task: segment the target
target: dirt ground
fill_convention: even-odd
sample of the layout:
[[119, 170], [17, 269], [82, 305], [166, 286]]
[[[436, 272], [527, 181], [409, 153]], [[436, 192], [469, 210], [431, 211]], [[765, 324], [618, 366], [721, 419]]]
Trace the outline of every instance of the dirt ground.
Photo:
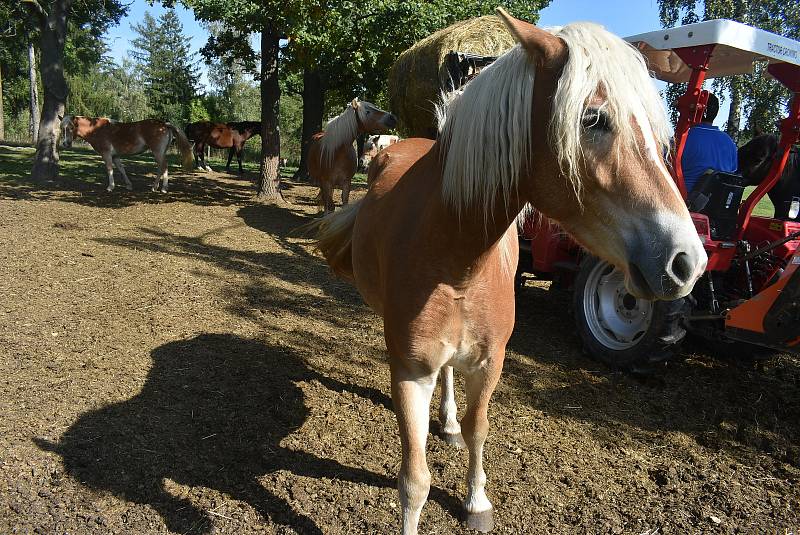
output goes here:
[[[0, 533], [84, 534], [215, 533], [397, 533], [399, 508], [395, 485], [401, 453], [392, 411], [381, 323], [348, 284], [335, 280], [304, 239], [292, 237], [291, 231], [317, 214], [314, 188], [286, 182], [287, 206], [258, 205], [250, 199], [250, 183], [231, 175], [174, 172], [169, 195], [150, 193], [151, 164], [128, 165], [136, 191], [103, 192], [99, 161], [89, 158], [71, 171], [88, 178], [34, 190], [18, 167], [18, 152], [0, 151]], [[568, 310], [569, 294], [532, 281], [517, 296], [517, 321], [502, 379], [489, 411], [492, 429], [486, 448], [487, 492], [496, 509], [496, 533], [799, 533], [800, 517], [800, 361], [785, 355], [762, 361], [739, 360], [690, 347], [666, 367], [645, 378], [612, 372], [582, 355]], [[465, 454], [438, 439], [434, 420], [428, 446], [433, 487], [422, 517], [420, 533], [462, 533], [458, 507], [465, 492]]]

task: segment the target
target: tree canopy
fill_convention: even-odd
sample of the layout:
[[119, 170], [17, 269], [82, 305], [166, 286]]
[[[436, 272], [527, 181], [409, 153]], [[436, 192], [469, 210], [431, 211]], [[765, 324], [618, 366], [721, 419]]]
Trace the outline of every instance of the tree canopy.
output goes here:
[[191, 103], [196, 94], [199, 76], [196, 61], [188, 46], [188, 41], [183, 33], [182, 26], [174, 10], [168, 10], [156, 20], [150, 13], [146, 12], [141, 23], [132, 25], [132, 29], [139, 35], [131, 42], [134, 48], [131, 55], [136, 62], [142, 77], [149, 105], [157, 116], [178, 124], [186, 124], [190, 120]]

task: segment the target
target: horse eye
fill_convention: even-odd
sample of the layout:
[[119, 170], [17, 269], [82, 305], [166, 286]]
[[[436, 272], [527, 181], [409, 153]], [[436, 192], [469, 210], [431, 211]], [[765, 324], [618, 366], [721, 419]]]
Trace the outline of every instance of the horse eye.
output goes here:
[[584, 129], [593, 133], [607, 133], [612, 131], [610, 118], [606, 112], [595, 108], [588, 108], [584, 113], [582, 120], [582, 126]]

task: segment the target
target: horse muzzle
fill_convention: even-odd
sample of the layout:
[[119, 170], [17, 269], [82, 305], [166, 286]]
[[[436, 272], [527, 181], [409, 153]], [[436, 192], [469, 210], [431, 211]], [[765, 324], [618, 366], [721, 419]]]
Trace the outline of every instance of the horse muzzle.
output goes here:
[[629, 240], [626, 284], [630, 293], [640, 298], [666, 300], [673, 300], [683, 297], [691, 292], [695, 283], [704, 272], [708, 261], [707, 255], [693, 226], [690, 221], [687, 225], [681, 225], [677, 228], [671, 225], [666, 226], [662, 232], [649, 230]]
[[398, 122], [397, 117], [392, 114], [386, 114], [388, 115], [384, 118], [383, 122], [386, 127], [390, 129], [395, 128]]

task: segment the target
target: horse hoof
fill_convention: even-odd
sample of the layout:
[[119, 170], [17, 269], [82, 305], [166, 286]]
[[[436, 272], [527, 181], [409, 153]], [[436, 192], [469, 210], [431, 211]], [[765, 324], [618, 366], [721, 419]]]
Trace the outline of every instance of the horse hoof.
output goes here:
[[467, 528], [484, 533], [490, 532], [494, 528], [493, 515], [493, 508], [486, 511], [475, 513], [466, 513], [466, 517], [464, 523]]
[[449, 445], [461, 449], [465, 448], [466, 446], [465, 442], [461, 433], [449, 433], [443, 432], [440, 437]]
[[127, 185], [126, 188], [129, 191], [133, 191], [133, 186], [131, 185]]
[[165, 188], [163, 188], [159, 191], [162, 191], [160, 192], [165, 194], [169, 191]]
[[107, 186], [106, 191], [109, 193], [113, 192], [114, 187], [108, 187]]

